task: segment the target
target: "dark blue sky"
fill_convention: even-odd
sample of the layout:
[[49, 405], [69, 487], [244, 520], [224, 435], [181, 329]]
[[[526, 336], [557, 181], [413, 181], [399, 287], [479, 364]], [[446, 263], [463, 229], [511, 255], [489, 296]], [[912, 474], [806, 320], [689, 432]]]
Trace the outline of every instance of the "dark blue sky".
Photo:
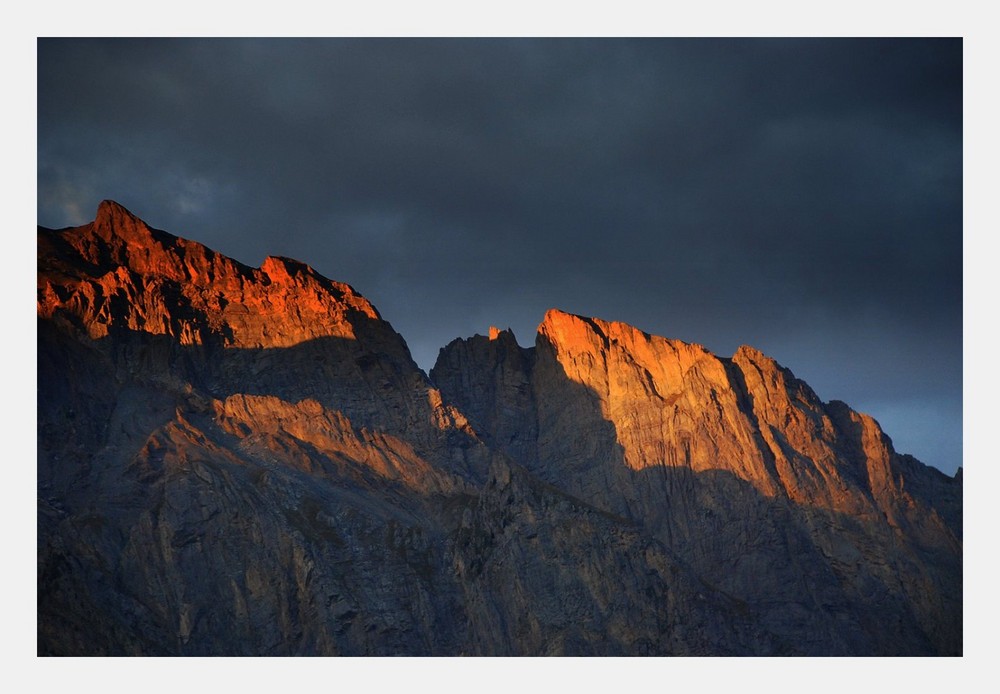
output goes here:
[[632, 323], [649, 332], [705, 345], [724, 357], [746, 342], [769, 354], [809, 383], [823, 400], [839, 399], [878, 418], [898, 449], [952, 473], [962, 456], [963, 45], [961, 40], [656, 39], [490, 40], [55, 40], [38, 41], [38, 223], [52, 228], [89, 222], [102, 198], [115, 199], [154, 226], [203, 243], [254, 267], [269, 253], [295, 257], [366, 294], [407, 341], [418, 363], [428, 371], [440, 347], [454, 338], [509, 325], [526, 347], [548, 307]]

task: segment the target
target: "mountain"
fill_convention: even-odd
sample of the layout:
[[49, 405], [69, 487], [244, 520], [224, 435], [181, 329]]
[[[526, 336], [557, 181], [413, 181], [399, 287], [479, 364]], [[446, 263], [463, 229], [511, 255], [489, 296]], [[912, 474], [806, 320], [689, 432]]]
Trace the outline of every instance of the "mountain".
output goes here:
[[256, 269], [147, 225], [116, 203], [104, 201], [91, 224], [63, 230], [38, 229], [38, 646], [39, 655], [960, 655], [962, 651], [962, 483], [895, 451], [876, 421], [838, 402], [824, 403], [794, 374], [748, 346], [723, 359], [699, 346], [650, 335], [626, 325], [549, 310], [530, 349], [521, 348], [509, 330], [454, 341], [443, 348], [428, 378], [414, 363], [404, 341], [361, 294], [292, 259], [269, 257]]

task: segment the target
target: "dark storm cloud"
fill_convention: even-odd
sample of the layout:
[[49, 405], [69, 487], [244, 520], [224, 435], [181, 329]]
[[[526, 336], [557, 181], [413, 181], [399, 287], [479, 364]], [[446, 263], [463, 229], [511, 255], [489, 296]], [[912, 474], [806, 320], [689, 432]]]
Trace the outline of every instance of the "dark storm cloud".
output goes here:
[[102, 198], [115, 198], [155, 226], [195, 239], [255, 266], [267, 254], [288, 254], [360, 289], [407, 340], [420, 364], [429, 369], [439, 347], [454, 337], [510, 324], [525, 345], [548, 307], [625, 321], [659, 334], [699, 342], [724, 355], [743, 342], [759, 346], [811, 383], [823, 399], [839, 398], [878, 417], [899, 447], [951, 472], [961, 458], [962, 158], [962, 44], [956, 40], [351, 40], [41, 40], [38, 52], [38, 223], [57, 227], [88, 221]]

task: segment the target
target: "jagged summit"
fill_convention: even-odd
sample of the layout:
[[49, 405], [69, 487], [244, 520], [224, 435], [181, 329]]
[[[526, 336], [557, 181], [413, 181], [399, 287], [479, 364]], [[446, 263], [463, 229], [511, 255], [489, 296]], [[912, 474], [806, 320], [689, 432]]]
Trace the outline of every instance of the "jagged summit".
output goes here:
[[962, 652], [962, 483], [899, 453], [875, 421], [839, 402], [825, 403], [789, 370], [749, 346], [724, 359], [699, 345], [652, 335], [629, 325], [550, 309], [539, 326], [533, 347], [520, 347], [509, 328], [454, 341], [443, 347], [428, 379], [414, 363], [404, 341], [361, 294], [296, 260], [271, 255], [253, 269], [201, 245], [152, 228], [114, 202], [104, 201], [91, 224], [59, 231], [38, 229], [38, 641], [41, 654], [272, 655], [641, 655], [930, 655]]
[[112, 200], [104, 200], [99, 203], [93, 224], [96, 233], [106, 239], [115, 233], [139, 229], [149, 230], [147, 225], [123, 206]]
[[593, 331], [604, 339], [611, 340], [618, 340], [625, 339], [630, 342], [641, 340], [649, 341], [653, 339], [667, 340], [678, 345], [686, 345], [705, 350], [701, 345], [676, 339], [655, 336], [632, 325], [621, 321], [611, 321], [596, 317], [591, 317], [568, 312], [557, 308], [550, 308], [546, 312], [538, 328], [538, 332], [547, 333], [564, 329], [573, 330], [572, 326], [588, 325]]
[[[371, 303], [348, 285], [327, 279], [302, 262], [275, 256], [266, 258], [259, 269], [250, 268], [203, 245], [152, 228], [115, 202], [103, 201], [93, 223], [57, 231], [39, 229], [39, 315], [48, 318], [66, 316], [81, 324], [91, 337], [100, 337], [115, 327], [179, 336], [184, 342], [203, 344], [216, 341], [234, 347], [260, 348], [288, 346], [323, 337], [357, 339], [364, 326], [374, 328], [375, 338], [398, 342]], [[391, 351], [401, 352], [398, 344]]]

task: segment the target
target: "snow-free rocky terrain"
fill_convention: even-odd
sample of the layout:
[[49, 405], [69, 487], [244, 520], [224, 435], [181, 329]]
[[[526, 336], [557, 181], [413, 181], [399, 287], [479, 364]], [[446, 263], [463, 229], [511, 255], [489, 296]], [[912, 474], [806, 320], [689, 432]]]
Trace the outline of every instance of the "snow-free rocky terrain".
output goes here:
[[824, 402], [791, 372], [749, 346], [724, 359], [694, 344], [653, 336], [624, 324], [549, 310], [527, 350], [506, 330], [457, 340], [443, 348], [429, 378], [415, 365], [404, 341], [362, 295], [292, 259], [269, 257], [256, 269], [147, 225], [116, 203], [105, 201], [91, 224], [64, 230], [38, 229], [38, 653], [42, 655], [960, 655], [962, 651], [962, 482], [895, 451], [876, 421], [840, 402]]

